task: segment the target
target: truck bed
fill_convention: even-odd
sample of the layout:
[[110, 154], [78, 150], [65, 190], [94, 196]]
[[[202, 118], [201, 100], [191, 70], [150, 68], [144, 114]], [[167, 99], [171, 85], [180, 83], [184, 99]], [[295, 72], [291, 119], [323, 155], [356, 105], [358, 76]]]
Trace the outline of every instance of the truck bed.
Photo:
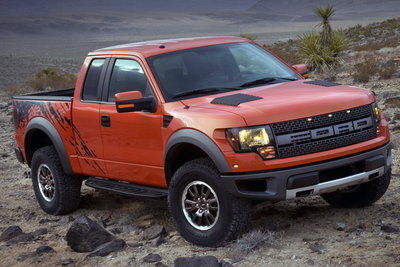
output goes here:
[[45, 91], [34, 93], [26, 94], [12, 97], [14, 98], [12, 99], [28, 100], [32, 100], [53, 101], [71, 101], [72, 98], [74, 94], [75, 88], [71, 88], [67, 89], [63, 89], [52, 91]]

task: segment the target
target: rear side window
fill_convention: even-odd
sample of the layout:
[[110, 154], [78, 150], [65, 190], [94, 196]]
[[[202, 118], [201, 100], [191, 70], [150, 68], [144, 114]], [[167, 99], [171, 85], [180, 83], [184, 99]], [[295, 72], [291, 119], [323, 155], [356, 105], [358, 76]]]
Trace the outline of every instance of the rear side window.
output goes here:
[[101, 73], [104, 65], [105, 59], [94, 59], [91, 63], [88, 70], [83, 88], [83, 92], [82, 97], [83, 100], [94, 100], [94, 101], [98, 100], [98, 87]]

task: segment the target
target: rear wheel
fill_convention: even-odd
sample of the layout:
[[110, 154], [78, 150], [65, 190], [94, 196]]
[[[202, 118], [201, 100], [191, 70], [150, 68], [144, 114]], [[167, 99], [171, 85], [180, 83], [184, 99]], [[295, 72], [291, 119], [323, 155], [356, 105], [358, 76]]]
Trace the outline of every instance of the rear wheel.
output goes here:
[[324, 200], [332, 206], [338, 208], [358, 208], [367, 206], [372, 204], [381, 198], [385, 193], [390, 183], [391, 175], [391, 169], [386, 174], [369, 182], [354, 186], [349, 187], [345, 189], [321, 195]]
[[39, 149], [35, 152], [32, 158], [31, 167], [32, 182], [37, 201], [43, 210], [47, 213], [57, 215], [71, 212], [78, 208], [80, 199], [80, 192], [82, 180], [79, 176], [65, 174], [62, 167], [56, 151], [53, 146], [47, 146]]
[[250, 208], [247, 200], [237, 198], [228, 193], [225, 189], [219, 177], [219, 174], [211, 160], [207, 158], [200, 158], [188, 162], [179, 168], [173, 176], [170, 184], [168, 200], [170, 212], [175, 223], [178, 231], [186, 240], [197, 245], [204, 246], [217, 246], [224, 242], [238, 237], [245, 229], [247, 224]]

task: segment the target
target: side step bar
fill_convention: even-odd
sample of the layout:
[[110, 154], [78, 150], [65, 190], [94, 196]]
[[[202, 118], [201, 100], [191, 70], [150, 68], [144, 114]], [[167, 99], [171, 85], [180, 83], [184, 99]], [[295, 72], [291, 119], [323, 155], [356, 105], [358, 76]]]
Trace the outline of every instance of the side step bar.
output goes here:
[[85, 184], [90, 187], [97, 189], [104, 190], [108, 191], [127, 196], [133, 196], [155, 198], [162, 198], [168, 196], [168, 190], [166, 189], [135, 184], [122, 181], [113, 180], [101, 178], [94, 177], [90, 177], [86, 180]]

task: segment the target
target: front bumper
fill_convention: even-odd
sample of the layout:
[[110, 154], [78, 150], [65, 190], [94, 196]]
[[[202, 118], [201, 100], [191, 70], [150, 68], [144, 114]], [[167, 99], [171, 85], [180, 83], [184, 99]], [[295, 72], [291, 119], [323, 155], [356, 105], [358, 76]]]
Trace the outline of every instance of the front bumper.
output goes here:
[[346, 157], [308, 165], [273, 171], [239, 174], [224, 174], [220, 176], [226, 188], [231, 194], [241, 197], [274, 201], [279, 201], [299, 197], [330, 192], [353, 185], [364, 183], [374, 179], [378, 179], [390, 169], [392, 163], [391, 148], [390, 142], [380, 147], [366, 152]]

